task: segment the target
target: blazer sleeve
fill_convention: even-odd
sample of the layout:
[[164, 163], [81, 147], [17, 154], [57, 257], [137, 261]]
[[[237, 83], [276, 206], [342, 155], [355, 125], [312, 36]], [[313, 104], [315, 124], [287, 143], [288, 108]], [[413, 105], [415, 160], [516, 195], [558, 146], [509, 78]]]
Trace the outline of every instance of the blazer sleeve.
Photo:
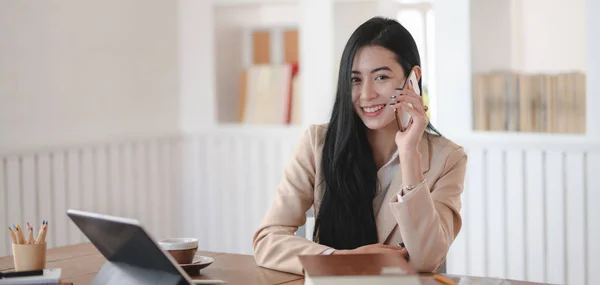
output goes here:
[[461, 204], [461, 195], [463, 191], [467, 159], [467, 155], [461, 147], [451, 153], [446, 160], [444, 169], [440, 177], [433, 185], [431, 190], [425, 183], [412, 191], [410, 197], [399, 202], [397, 197], [392, 198], [390, 205], [406, 248], [410, 256], [409, 264], [419, 272], [432, 272], [438, 269], [443, 263], [450, 246], [460, 231], [462, 223], [460, 214]]
[[254, 258], [259, 266], [280, 271], [302, 275], [303, 271], [297, 255], [312, 255], [319, 254], [328, 249], [329, 247], [315, 243], [307, 239], [294, 235], [298, 228], [306, 223], [306, 213], [313, 204], [313, 200], [316, 170], [314, 153], [315, 149], [316, 126], [310, 126], [297, 146], [290, 163], [284, 171], [283, 178], [276, 190], [275, 196], [261, 224], [253, 237]]

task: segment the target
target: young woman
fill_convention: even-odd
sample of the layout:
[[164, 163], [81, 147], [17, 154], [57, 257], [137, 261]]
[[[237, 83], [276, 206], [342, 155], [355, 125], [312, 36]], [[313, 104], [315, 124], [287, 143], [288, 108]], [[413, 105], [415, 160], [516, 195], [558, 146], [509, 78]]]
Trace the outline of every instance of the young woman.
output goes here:
[[[343, 52], [339, 73], [336, 98], [329, 124], [310, 126], [299, 144], [269, 209], [253, 239], [256, 260], [259, 266], [302, 275], [302, 268], [296, 256], [315, 254], [379, 253], [386, 252], [404, 256], [418, 272], [433, 272], [442, 265], [449, 248], [461, 228], [460, 206], [467, 158], [463, 148], [443, 137], [429, 124], [421, 94], [416, 94], [414, 86], [405, 83], [410, 72], [414, 71], [421, 88], [421, 72], [419, 55], [415, 41], [407, 30], [397, 21], [375, 17], [362, 24], [351, 36]], [[306, 222], [305, 213], [312, 207], [315, 214], [314, 242], [293, 234]], [[412, 117], [409, 127], [401, 133], [398, 128], [394, 109], [407, 111]]]

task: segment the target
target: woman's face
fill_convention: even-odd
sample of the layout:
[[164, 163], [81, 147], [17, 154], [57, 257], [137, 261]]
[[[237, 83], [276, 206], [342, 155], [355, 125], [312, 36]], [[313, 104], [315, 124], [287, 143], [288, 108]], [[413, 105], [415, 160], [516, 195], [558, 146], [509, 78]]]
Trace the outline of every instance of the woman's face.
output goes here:
[[387, 106], [391, 101], [391, 96], [398, 93], [395, 89], [403, 86], [405, 80], [405, 76], [402, 67], [396, 60], [395, 54], [385, 48], [377, 46], [368, 46], [360, 49], [356, 54], [354, 58], [352, 70], [352, 99], [355, 110], [367, 128], [374, 130], [382, 129], [387, 127], [391, 124], [395, 124], [395, 116], [393, 108]]

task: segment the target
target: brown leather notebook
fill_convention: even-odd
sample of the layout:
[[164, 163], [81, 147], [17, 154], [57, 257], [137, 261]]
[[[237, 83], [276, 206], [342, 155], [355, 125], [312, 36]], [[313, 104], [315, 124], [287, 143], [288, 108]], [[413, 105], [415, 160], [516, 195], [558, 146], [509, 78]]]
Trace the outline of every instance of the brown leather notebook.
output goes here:
[[410, 267], [407, 261], [398, 255], [388, 254], [355, 254], [351, 255], [304, 255], [298, 256], [305, 272], [305, 284], [317, 285], [340, 284], [379, 284], [414, 285], [421, 284], [420, 280], [414, 269]]

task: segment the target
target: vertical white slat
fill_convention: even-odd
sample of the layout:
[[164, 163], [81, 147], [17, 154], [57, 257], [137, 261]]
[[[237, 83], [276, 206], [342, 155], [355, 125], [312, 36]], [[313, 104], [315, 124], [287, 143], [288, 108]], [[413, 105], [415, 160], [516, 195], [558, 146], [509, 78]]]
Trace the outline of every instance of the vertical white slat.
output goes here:
[[169, 150], [170, 146], [168, 140], [164, 139], [158, 141], [159, 163], [158, 163], [160, 175], [159, 197], [161, 201], [161, 209], [160, 222], [162, 226], [161, 229], [161, 233], [164, 238], [168, 238], [173, 236], [173, 233], [170, 228], [172, 222], [169, 218], [168, 213], [174, 210], [169, 203], [169, 198], [171, 195], [172, 188], [171, 177], [169, 174], [171, 170], [171, 161], [169, 157]]
[[[468, 225], [464, 223], [461, 230], [452, 244], [447, 255], [446, 264], [446, 273], [450, 274], [463, 275], [467, 275], [467, 249], [468, 245], [466, 237], [468, 229]], [[467, 213], [463, 207], [460, 212], [462, 217], [466, 217]]]
[[175, 236], [171, 212], [176, 210], [172, 203], [172, 193], [174, 190], [174, 183], [173, 172], [175, 171], [173, 162], [174, 158], [172, 154], [172, 145], [170, 139], [160, 140], [161, 164], [161, 171], [163, 179], [161, 188], [161, 201], [167, 205], [166, 210], [161, 216], [161, 222], [164, 226], [163, 231], [163, 235], [167, 237], [171, 237]]
[[[210, 174], [210, 169], [214, 168], [214, 162], [207, 160], [207, 141], [208, 139], [206, 134], [203, 134], [197, 138], [195, 145], [195, 163], [197, 171], [197, 176], [195, 194], [197, 206], [195, 210], [196, 214], [207, 218], [210, 214], [208, 210], [208, 206], [210, 202], [208, 194], [209, 190], [207, 186], [208, 177]], [[196, 227], [195, 235], [202, 243], [203, 247], [209, 245], [209, 232], [201, 229], [209, 228], [210, 222], [204, 219], [194, 224]], [[232, 207], [235, 207], [235, 200], [232, 200]], [[229, 161], [232, 163], [236, 163], [238, 161]], [[238, 199], [244, 197], [236, 196]]]
[[278, 140], [272, 139], [264, 140], [265, 150], [263, 159], [265, 176], [265, 187], [261, 189], [267, 195], [264, 195], [265, 199], [265, 205], [269, 205], [274, 198], [277, 182], [281, 169], [276, 156], [279, 152], [280, 145]]
[[[188, 174], [189, 174], [188, 182], [190, 191], [192, 191], [191, 195], [192, 199], [191, 212], [195, 213], [196, 216], [205, 214], [205, 209], [201, 208], [205, 203], [207, 201], [203, 201], [203, 195], [202, 191], [205, 190], [202, 186], [205, 180], [201, 168], [201, 148], [200, 150], [201, 141], [199, 137], [190, 138], [189, 145], [185, 152], [186, 162], [190, 165]], [[194, 237], [199, 238], [202, 234], [202, 225], [195, 223], [195, 227], [192, 233]], [[222, 185], [223, 191], [228, 191], [226, 185]], [[232, 162], [229, 159], [225, 161]], [[223, 158], [224, 161], [227, 158]]]
[[[7, 187], [7, 181], [5, 175], [6, 166], [6, 162], [5, 158], [0, 156], [0, 218], [1, 216], [0, 222], [3, 226], [2, 231], [6, 231], [8, 230], [7, 226], [11, 225], [11, 223], [8, 219], [8, 210]], [[11, 239], [6, 235], [0, 235], [0, 256], [4, 256], [8, 255], [11, 250]]]
[[[50, 173], [49, 182], [53, 184], [49, 187], [53, 192], [48, 191], [50, 197], [52, 202], [48, 210], [52, 213], [54, 213], [54, 217], [50, 218], [47, 213], [41, 215], [38, 221], [51, 219], [48, 224], [48, 231], [47, 235], [53, 237], [53, 240], [49, 240], [50, 244], [55, 241], [57, 246], [64, 246], [69, 244], [68, 232], [68, 224], [71, 222], [66, 213], [70, 205], [68, 205], [66, 166], [66, 153], [61, 151], [52, 152], [50, 163], [51, 170]], [[40, 186], [40, 195], [44, 189]], [[47, 204], [49, 200], [45, 199], [39, 202], [46, 201]]]
[[206, 146], [206, 157], [208, 162], [214, 162], [213, 166], [209, 168], [209, 174], [207, 178], [207, 186], [206, 190], [208, 193], [208, 213], [209, 211], [208, 220], [210, 232], [207, 248], [218, 251], [220, 249], [219, 242], [220, 237], [218, 231], [220, 220], [219, 216], [220, 198], [218, 187], [219, 177], [218, 168], [219, 170], [219, 164], [222, 160], [218, 158], [217, 150], [217, 146], [219, 142], [218, 137], [214, 136], [207, 137]]
[[282, 147], [282, 151], [281, 162], [285, 169], [290, 163], [294, 154], [297, 142], [290, 138], [285, 138], [284, 141], [284, 147]]
[[600, 151], [596, 150], [587, 155], [586, 171], [585, 171], [587, 183], [586, 190], [586, 197], [587, 202], [586, 206], [587, 214], [586, 220], [587, 228], [587, 237], [586, 241], [587, 249], [587, 284], [600, 284], [600, 274], [597, 273], [600, 268], [600, 222], [598, 222], [598, 217], [600, 217], [600, 194]]
[[121, 206], [122, 206], [122, 215], [123, 215], [129, 218], [136, 218], [136, 203], [137, 205], [135, 194], [135, 182], [133, 145], [130, 143], [126, 143], [123, 147], [123, 172], [122, 181], [123, 185], [121, 191], [118, 192], [122, 195], [123, 202]]
[[37, 159], [34, 155], [28, 154], [22, 156], [22, 161], [20, 179], [23, 200], [22, 201], [23, 221], [20, 221], [25, 237], [28, 235], [26, 224], [28, 222], [33, 226], [34, 226], [38, 216], [37, 197], [36, 165]]
[[[258, 147], [257, 150], [258, 161], [253, 165], [256, 165], [259, 170], [259, 174], [257, 184], [258, 186], [253, 194], [257, 203], [258, 207], [258, 211], [255, 213], [256, 217], [256, 227], [258, 227], [269, 207], [272, 197], [274, 197], [274, 190], [268, 188], [268, 181], [269, 177], [268, 172], [273, 170], [268, 168], [267, 160], [265, 158], [268, 152], [266, 139], [262, 138], [257, 138]], [[269, 195], [265, 195], [266, 192]]]
[[148, 215], [149, 211], [152, 207], [148, 202], [148, 195], [150, 194], [147, 187], [148, 183], [147, 170], [148, 172], [146, 146], [144, 142], [138, 142], [134, 144], [135, 153], [134, 157], [135, 161], [134, 165], [135, 173], [135, 185], [134, 183], [136, 202], [136, 210], [135, 217], [141, 221], [143, 225], [153, 232], [152, 226]]
[[96, 212], [104, 214], [108, 214], [108, 203], [109, 205], [108, 196], [109, 191], [108, 184], [109, 186], [108, 165], [108, 154], [106, 146], [100, 146], [93, 149], [94, 153], [93, 152], [94, 164], [94, 188], [95, 206], [94, 208]]
[[151, 210], [148, 213], [153, 236], [159, 240], [163, 238], [161, 231], [161, 227], [159, 215], [164, 212], [164, 204], [160, 201], [159, 194], [159, 184], [160, 174], [158, 170], [158, 149], [156, 140], [153, 140], [148, 143], [147, 152], [148, 185], [147, 187], [148, 195], [148, 201]]
[[564, 157], [562, 151], [548, 151], [546, 157], [546, 201], [546, 213], [545, 220], [547, 233], [546, 256], [547, 267], [546, 274], [546, 282], [557, 284], [565, 284], [565, 262], [566, 256], [565, 237], [566, 233], [565, 222], [565, 207], [566, 199], [564, 190], [565, 186], [564, 176]]
[[[232, 230], [236, 235], [249, 237], [248, 239], [241, 241], [235, 238], [230, 241], [232, 252], [240, 254], [252, 254], [252, 237], [254, 233], [252, 229], [244, 224], [244, 218], [247, 212], [245, 212], [244, 207], [237, 207], [235, 217], [235, 225], [232, 225]], [[229, 180], [229, 196], [231, 201], [235, 201], [236, 205], [239, 205], [239, 196], [242, 195], [242, 188], [240, 188], [240, 181], [245, 181], [244, 175], [236, 175]], [[239, 136], [230, 136], [229, 139], [228, 147], [230, 154], [229, 154], [231, 161], [241, 160], [242, 155], [239, 143], [241, 139]], [[236, 173], [239, 171], [240, 167], [239, 163], [230, 163], [228, 169], [229, 173]]]
[[195, 205], [197, 198], [195, 191], [195, 181], [197, 170], [197, 149], [195, 146], [195, 141], [192, 139], [185, 139], [181, 142], [182, 160], [182, 193], [182, 208], [185, 213], [190, 213], [190, 215], [183, 215], [181, 221], [185, 226], [182, 228], [184, 236], [189, 236], [194, 237], [199, 230], [198, 226], [194, 224], [193, 217], [198, 215], [199, 210]]
[[[66, 193], [68, 197], [68, 207], [73, 209], [82, 210], [81, 197], [82, 186], [81, 177], [81, 152], [77, 149], [70, 149], [67, 154], [67, 182]], [[84, 240], [81, 232], [74, 223], [69, 223], [69, 242], [70, 244], [82, 242]]]
[[526, 264], [526, 245], [525, 208], [524, 169], [524, 152], [521, 150], [507, 150], [506, 155], [506, 177], [504, 187], [506, 194], [507, 209], [506, 216], [507, 231], [506, 239], [506, 244], [507, 278], [515, 280], [524, 280], [526, 277], [527, 262]]
[[81, 193], [82, 208], [86, 211], [95, 212], [96, 210], [95, 185], [95, 171], [94, 154], [93, 149], [87, 147], [82, 150], [82, 165], [81, 169], [82, 185]]
[[122, 150], [122, 146], [119, 144], [111, 144], [109, 147], [109, 174], [110, 178], [109, 183], [109, 190], [107, 194], [110, 202], [108, 206], [108, 214], [115, 216], [121, 216], [124, 214], [122, 210], [124, 209], [123, 202], [123, 191], [124, 182], [123, 184], [124, 170], [123, 166], [124, 164], [124, 159]]
[[[50, 220], [53, 212], [53, 204], [50, 199], [55, 195], [53, 190], [54, 184], [52, 175], [54, 171], [53, 164], [55, 154], [51, 153], [40, 153], [38, 156], [37, 169], [38, 193], [38, 197], [36, 197], [38, 208], [38, 215], [35, 221], [31, 223], [35, 230], [34, 234], [38, 234], [42, 220]], [[63, 237], [60, 241], [56, 233], [59, 228], [58, 220], [51, 219], [53, 220], [48, 222], [50, 229], [47, 234], [48, 247], [52, 242], [59, 247], [67, 237]]]
[[15, 156], [11, 156], [7, 158], [6, 170], [7, 190], [8, 212], [7, 216], [9, 225], [14, 225], [19, 224], [22, 226], [23, 221], [22, 203], [23, 197], [20, 183], [20, 179], [21, 161], [20, 157]]
[[238, 219], [240, 215], [239, 209], [228, 209], [233, 198], [232, 191], [232, 179], [236, 178], [231, 176], [233, 158], [231, 155], [231, 136], [227, 135], [228, 136], [221, 136], [219, 144], [217, 146], [217, 153], [222, 157], [219, 160], [219, 167], [217, 168], [219, 172], [219, 182], [220, 206], [219, 213], [221, 219], [220, 222], [221, 226], [220, 231], [222, 236], [220, 249], [223, 251], [233, 253], [236, 236], [239, 236], [239, 229], [236, 227]]
[[[483, 176], [474, 171], [466, 178], [466, 182], [470, 190], [466, 198], [465, 204], [469, 215], [465, 217], [466, 228], [468, 229], [467, 238], [470, 244], [468, 254], [468, 274], [476, 276], [487, 276], [487, 267], [486, 263], [487, 257], [486, 234], [486, 202], [485, 187], [486, 183]], [[476, 170], [484, 169], [485, 165], [485, 151], [482, 149], [471, 149], [469, 153], [469, 157], [467, 169]]]
[[179, 138], [175, 138], [170, 141], [169, 158], [171, 162], [171, 168], [169, 173], [171, 186], [169, 193], [167, 197], [167, 201], [173, 210], [168, 212], [169, 228], [170, 233], [175, 236], [183, 234], [183, 227], [188, 226], [182, 224], [181, 218], [183, 213], [178, 213], [177, 209], [181, 209], [183, 205], [181, 200], [182, 200], [183, 183], [182, 168], [184, 159], [183, 156], [183, 151], [182, 140]]
[[526, 202], [526, 234], [527, 270], [526, 275], [528, 281], [541, 282], [545, 281], [546, 237], [544, 199], [544, 179], [545, 175], [544, 164], [544, 155], [542, 151], [534, 150], [528, 150], [525, 157], [525, 191], [527, 194], [525, 198]]
[[[249, 158], [246, 165], [251, 166], [246, 173], [248, 181], [248, 189], [260, 189], [260, 179], [261, 167], [259, 163], [261, 159], [259, 151], [259, 141], [253, 137], [248, 137], [247, 140], [246, 150], [249, 154]], [[249, 196], [247, 201], [250, 203], [250, 211], [247, 219], [251, 228], [258, 229], [259, 225], [262, 220], [262, 207], [260, 201], [260, 193], [255, 193], [255, 191], [250, 190]]]
[[486, 198], [486, 208], [487, 268], [487, 276], [492, 277], [501, 278], [506, 276], [506, 238], [507, 238], [505, 217], [506, 213], [506, 206], [505, 175], [505, 160], [503, 150], [495, 149], [488, 149], [485, 158], [485, 166], [482, 170], [484, 171], [485, 187], [484, 189]]
[[[226, 164], [224, 159], [219, 159], [214, 168], [215, 184], [210, 187], [213, 197], [210, 201], [214, 201], [216, 205], [215, 214], [216, 212], [216, 220], [211, 223], [211, 228], [215, 229], [215, 231], [221, 238], [215, 240], [215, 248], [220, 251], [227, 251], [227, 246], [229, 237], [225, 238], [229, 230], [229, 227], [222, 224], [226, 221], [230, 220], [232, 216], [231, 213], [224, 213], [223, 208], [223, 204], [228, 196], [227, 190], [223, 183], [226, 179], [225, 174], [226, 168]], [[214, 153], [220, 156], [225, 152], [226, 136], [222, 134], [214, 135], [212, 142], [215, 144], [213, 145]], [[218, 225], [223, 225], [219, 227]]]
[[[246, 214], [251, 212], [251, 205], [247, 202], [249, 186], [249, 178], [248, 174], [251, 167], [249, 164], [249, 155], [245, 141], [243, 137], [237, 137], [234, 144], [233, 156], [235, 157], [235, 168], [233, 171], [238, 174], [235, 178], [235, 190], [234, 195], [236, 208], [239, 209], [239, 213], [245, 213], [239, 216], [238, 227], [242, 234], [249, 237], [253, 236], [255, 228], [253, 230], [250, 220], [250, 215]], [[237, 246], [242, 254], [253, 254], [251, 238], [246, 239], [237, 239]]]
[[[220, 220], [219, 223], [224, 224], [233, 219], [236, 215], [235, 211], [223, 211], [224, 207], [227, 203], [228, 199], [230, 199], [230, 195], [228, 187], [227, 174], [228, 164], [223, 162], [229, 160], [229, 155], [226, 155], [226, 159], [220, 161], [218, 168], [217, 166], [218, 176], [218, 185], [223, 187], [218, 193], [220, 206], [219, 213]], [[220, 228], [220, 232], [223, 237], [227, 236], [227, 238], [220, 239], [219, 249], [226, 252], [230, 252], [229, 245], [231, 240], [232, 230], [229, 224]], [[216, 146], [218, 155], [222, 155], [227, 152], [228, 144], [228, 135], [219, 135], [219, 142]]]
[[566, 276], [566, 284], [585, 284], [585, 221], [585, 169], [584, 165], [585, 161], [583, 152], [571, 152], [566, 155], [565, 171], [566, 176], [564, 180], [566, 186], [565, 189], [566, 207], [565, 211], [566, 215], [566, 249], [567, 255], [565, 261], [567, 267]]
[[[447, 255], [446, 266], [446, 273], [451, 274], [464, 275], [468, 274], [468, 248], [469, 244], [468, 241], [469, 223], [464, 222], [469, 215], [468, 206], [466, 202], [472, 190], [469, 183], [465, 180], [463, 192], [461, 198], [462, 202], [460, 213], [463, 219], [462, 228], [452, 244]], [[465, 177], [470, 177], [472, 170], [467, 168]], [[466, 149], [467, 154], [470, 152]]]

